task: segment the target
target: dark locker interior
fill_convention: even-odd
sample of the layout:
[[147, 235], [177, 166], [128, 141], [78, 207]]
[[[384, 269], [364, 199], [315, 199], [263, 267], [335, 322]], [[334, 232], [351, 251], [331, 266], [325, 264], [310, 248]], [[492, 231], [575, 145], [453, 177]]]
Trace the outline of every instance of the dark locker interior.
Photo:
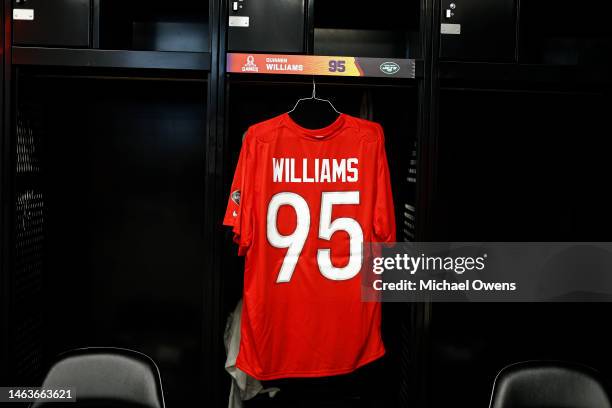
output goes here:
[[210, 41], [209, 34], [210, 30], [208, 17], [209, 5], [208, 1], [197, 1], [191, 0], [176, 2], [169, 2], [161, 0], [134, 0], [127, 2], [119, 0], [95, 0], [95, 7], [93, 16], [97, 29], [94, 34], [98, 36], [98, 48], [106, 49], [169, 51], [200, 52], [210, 52]]
[[598, 67], [604, 69], [609, 66], [612, 61], [611, 57], [612, 43], [612, 31], [606, 13], [600, 11], [608, 5], [604, 1], [598, 0], [590, 3], [588, 7], [577, 7], [576, 3], [566, 0], [558, 2], [546, 1], [521, 1], [521, 19], [518, 27], [520, 34], [520, 42], [519, 57], [521, 62], [534, 64], [588, 66]]
[[[416, 59], [416, 79], [314, 77], [318, 97], [329, 98], [339, 111], [380, 122], [385, 130], [396, 212], [398, 241], [608, 241], [612, 220], [607, 183], [611, 168], [606, 130], [610, 107], [612, 29], [606, 21], [606, 3], [598, 0], [586, 6], [568, 1], [409, 0], [395, 4], [367, 1], [297, 1], [285, 24], [229, 28], [229, 16], [246, 14], [233, 10], [234, 0], [143, 1], [93, 0], [77, 11], [78, 1], [58, 0], [56, 9], [36, 0], [27, 0], [19, 6], [35, 8], [35, 21], [10, 21], [14, 0], [5, 0], [2, 76], [2, 137], [0, 163], [2, 313], [1, 318], [0, 385], [36, 385], [59, 352], [83, 346], [114, 346], [134, 349], [150, 355], [161, 369], [167, 406], [186, 406], [194, 401], [216, 407], [227, 405], [230, 379], [224, 369], [223, 333], [227, 317], [241, 296], [244, 259], [237, 256], [230, 232], [220, 225], [244, 132], [250, 125], [291, 110], [297, 99], [311, 95], [313, 76], [234, 74], [225, 72], [226, 54], [232, 51]], [[350, 375], [317, 379], [281, 380], [264, 384], [282, 388], [278, 397], [259, 396], [244, 405], [254, 407], [487, 406], [494, 377], [506, 364], [529, 359], [567, 360], [594, 366], [612, 381], [611, 340], [604, 321], [610, 304], [383, 304], [383, 335], [388, 353], [383, 359]], [[273, 41], [286, 25], [298, 30], [291, 49]], [[461, 34], [441, 34], [441, 24], [461, 24]], [[248, 8], [254, 0], [237, 1]]]
[[603, 188], [612, 168], [607, 156], [611, 143], [601, 132], [605, 127], [610, 106], [609, 92], [600, 89], [591, 91], [547, 90], [460, 90], [449, 88], [441, 92], [441, 120], [439, 148], [441, 160], [449, 164], [439, 171], [440, 204], [443, 208], [440, 213], [439, 234], [441, 240], [456, 241], [603, 241], [612, 223], [612, 217], [605, 209], [611, 205], [609, 194]]
[[17, 121], [16, 125], [18, 158], [15, 190], [17, 197], [16, 245], [21, 249], [15, 260], [17, 268], [22, 268], [22, 285], [41, 285], [41, 298], [22, 300], [37, 310], [38, 316], [22, 328], [24, 339], [49, 339], [22, 351], [35, 354], [39, 364], [45, 365], [60, 352], [85, 345], [111, 345], [139, 350], [153, 357], [164, 371], [168, 403], [186, 403], [192, 400], [202, 378], [202, 285], [206, 261], [203, 254], [204, 196], [203, 175], [204, 171], [205, 103], [206, 82], [145, 78], [135, 82], [119, 78], [84, 78], [60, 75], [50, 76], [30, 72], [18, 76]]
[[[474, 74], [457, 63], [440, 63], [441, 76], [439, 97], [437, 191], [434, 207], [436, 223], [431, 236], [438, 241], [608, 242], [612, 219], [609, 211], [611, 200], [605, 186], [612, 170], [609, 158], [610, 140], [605, 136], [610, 102], [610, 31], [604, 14], [594, 11], [605, 4], [600, 1], [583, 8], [575, 3], [522, 0], [518, 9], [516, 62], [501, 65], [473, 64]], [[500, 303], [496, 304], [433, 304], [431, 308], [430, 345], [430, 387], [444, 387], [445, 393], [430, 392], [429, 406], [488, 406], [492, 380], [502, 367], [518, 361], [535, 360], [566, 360], [597, 368], [610, 385], [612, 370], [609, 348], [612, 338], [603, 321], [612, 308], [609, 303]], [[585, 274], [597, 264], [580, 265]]]
[[[610, 142], [602, 133], [610, 106], [609, 92], [599, 89], [591, 91], [532, 90], [519, 92], [512, 90], [443, 90], [441, 96], [440, 160], [448, 164], [439, 171], [439, 240], [485, 242], [508, 241], [578, 241], [593, 242], [606, 241], [612, 222], [608, 209], [611, 203], [604, 187], [612, 169], [608, 157]], [[609, 378], [612, 374], [610, 356], [607, 349], [612, 337], [600, 320], [612, 309], [609, 303], [562, 304], [522, 304], [434, 304], [432, 308], [432, 383], [446, 385], [449, 394], [432, 394], [432, 406], [441, 406], [457, 402], [458, 394], [462, 405], [484, 405], [488, 403], [491, 380], [500, 368], [517, 361], [541, 359], [574, 361], [598, 368]], [[469, 386], [474, 392], [459, 392]], [[595, 265], [584, 264], [584, 272]], [[475, 373], [468, 378], [461, 375], [466, 372]]]
[[372, 8], [369, 2], [363, 0], [353, 1], [319, 1], [314, 3], [312, 17], [310, 22], [311, 48], [315, 55], [357, 55], [365, 57], [372, 57], [419, 58], [421, 51], [421, 45], [419, 36], [421, 16], [420, 10], [421, 4], [417, 1], [412, 0], [399, 2], [391, 7], [380, 7]]
[[[37, 385], [59, 353], [82, 347], [109, 346], [136, 350], [152, 357], [163, 373], [164, 398], [170, 406], [183, 406], [198, 398], [209, 378], [211, 335], [208, 287], [207, 214], [207, 145], [211, 127], [209, 119], [211, 42], [209, 24], [211, 7], [208, 2], [145, 2], [87, 1], [85, 18], [68, 19], [78, 2], [62, 1], [52, 8], [27, 0], [19, 6], [34, 8], [35, 20], [17, 22], [3, 47], [15, 45], [3, 65], [6, 106], [3, 123], [2, 198], [7, 223], [2, 223], [8, 250], [3, 250], [4, 283], [10, 288], [3, 304], [2, 382], [8, 384]], [[61, 40], [85, 23], [88, 40], [78, 48]], [[65, 29], [47, 25], [47, 21], [63, 21]], [[5, 1], [4, 14], [11, 13], [11, 2]]]

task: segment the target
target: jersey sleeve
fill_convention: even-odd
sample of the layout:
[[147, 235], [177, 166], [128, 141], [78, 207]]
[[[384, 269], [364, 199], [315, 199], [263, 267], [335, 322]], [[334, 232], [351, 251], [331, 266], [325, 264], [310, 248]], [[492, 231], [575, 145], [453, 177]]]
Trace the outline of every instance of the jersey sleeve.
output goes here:
[[377, 132], [379, 133], [377, 151], [378, 149], [377, 160], [377, 178], [373, 225], [375, 242], [395, 242], [396, 238], [396, 232], [395, 213], [388, 164], [385, 148], [385, 144], [384, 133], [381, 126], [377, 126]]
[[234, 234], [234, 240], [239, 246], [239, 254], [244, 255], [250, 246], [253, 234], [252, 209], [252, 188], [253, 162], [254, 158], [252, 152], [250, 152], [250, 140], [248, 131], [242, 145], [229, 196], [227, 207], [223, 221], [223, 225], [231, 227]]

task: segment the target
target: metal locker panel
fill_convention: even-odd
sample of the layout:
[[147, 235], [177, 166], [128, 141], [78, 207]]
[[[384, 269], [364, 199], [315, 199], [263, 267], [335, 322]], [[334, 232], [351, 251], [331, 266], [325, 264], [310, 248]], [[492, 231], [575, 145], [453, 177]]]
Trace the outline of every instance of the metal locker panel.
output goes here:
[[515, 60], [516, 38], [516, 0], [441, 0], [440, 30], [441, 34], [440, 47], [440, 58], [444, 60], [471, 61], [510, 62]]
[[88, 47], [90, 35], [90, 0], [13, 0], [13, 44], [18, 45], [72, 47]]
[[228, 0], [229, 13], [228, 28], [228, 51], [254, 51], [288, 53], [301, 53], [305, 51], [304, 40], [306, 0]]

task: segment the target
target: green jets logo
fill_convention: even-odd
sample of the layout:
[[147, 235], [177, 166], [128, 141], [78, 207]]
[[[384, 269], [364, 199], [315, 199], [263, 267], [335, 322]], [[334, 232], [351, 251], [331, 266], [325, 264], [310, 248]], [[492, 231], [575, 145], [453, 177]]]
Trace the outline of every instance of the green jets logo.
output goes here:
[[400, 67], [397, 63], [393, 62], [385, 62], [380, 65], [380, 70], [384, 73], [388, 75], [393, 75], [397, 73], [400, 69]]

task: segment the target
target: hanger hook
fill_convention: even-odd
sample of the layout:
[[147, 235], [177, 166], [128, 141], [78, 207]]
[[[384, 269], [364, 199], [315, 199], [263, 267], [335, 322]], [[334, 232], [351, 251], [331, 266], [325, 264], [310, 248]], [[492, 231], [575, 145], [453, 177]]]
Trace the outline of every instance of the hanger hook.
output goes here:
[[315, 99], [316, 97], [316, 87], [315, 78], [313, 74], [312, 81], [313, 86], [312, 93], [312, 99]]

